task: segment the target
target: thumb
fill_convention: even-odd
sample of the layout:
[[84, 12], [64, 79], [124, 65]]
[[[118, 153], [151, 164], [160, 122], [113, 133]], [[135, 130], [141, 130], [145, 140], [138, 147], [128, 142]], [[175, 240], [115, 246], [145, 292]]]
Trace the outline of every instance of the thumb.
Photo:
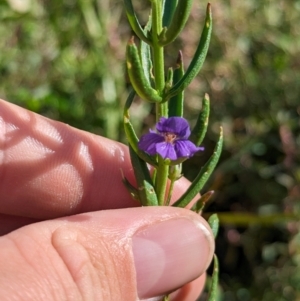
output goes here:
[[84, 300], [111, 301], [120, 300], [133, 301], [158, 296], [174, 290], [195, 279], [205, 271], [212, 258], [214, 246], [213, 237], [207, 223], [198, 215], [188, 210], [170, 207], [142, 207], [92, 212], [33, 224], [19, 229], [0, 238], [0, 300]]

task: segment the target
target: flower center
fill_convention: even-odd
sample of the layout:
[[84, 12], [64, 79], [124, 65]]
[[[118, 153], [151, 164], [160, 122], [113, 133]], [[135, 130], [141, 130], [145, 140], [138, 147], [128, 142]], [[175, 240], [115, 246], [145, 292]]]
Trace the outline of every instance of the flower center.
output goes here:
[[163, 133], [163, 135], [165, 139], [166, 142], [169, 143], [173, 144], [174, 141], [177, 137], [177, 135], [173, 133], [168, 132], [164, 132], [166, 133]]

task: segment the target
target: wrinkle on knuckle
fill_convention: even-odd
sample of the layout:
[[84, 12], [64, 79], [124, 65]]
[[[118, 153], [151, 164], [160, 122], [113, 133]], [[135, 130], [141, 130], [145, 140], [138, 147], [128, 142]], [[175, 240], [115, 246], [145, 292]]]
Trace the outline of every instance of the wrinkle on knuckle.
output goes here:
[[52, 235], [52, 244], [58, 255], [62, 261], [67, 271], [66, 274], [70, 277], [69, 281], [72, 281], [82, 300], [108, 300], [104, 297], [110, 290], [107, 272], [107, 268], [104, 262], [99, 262], [93, 253], [92, 247], [85, 243], [86, 237], [82, 238], [82, 234], [78, 230], [67, 227], [60, 227]]

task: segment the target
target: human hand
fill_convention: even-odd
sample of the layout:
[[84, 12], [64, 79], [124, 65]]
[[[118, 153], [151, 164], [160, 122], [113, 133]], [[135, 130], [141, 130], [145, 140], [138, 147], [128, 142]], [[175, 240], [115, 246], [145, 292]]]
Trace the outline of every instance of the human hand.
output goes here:
[[[209, 226], [200, 216], [188, 210], [170, 207], [139, 207], [132, 199], [122, 183], [121, 170], [130, 181], [135, 182], [126, 146], [108, 139], [75, 129], [65, 124], [50, 120], [4, 101], [0, 101], [0, 234], [4, 236], [0, 237], [0, 300], [84, 300], [127, 301], [152, 298], [184, 286], [172, 294], [172, 300], [194, 301], [202, 290], [205, 277], [204, 273], [212, 258], [214, 247], [214, 241]], [[174, 199], [183, 193], [189, 183], [182, 178], [174, 188]]]

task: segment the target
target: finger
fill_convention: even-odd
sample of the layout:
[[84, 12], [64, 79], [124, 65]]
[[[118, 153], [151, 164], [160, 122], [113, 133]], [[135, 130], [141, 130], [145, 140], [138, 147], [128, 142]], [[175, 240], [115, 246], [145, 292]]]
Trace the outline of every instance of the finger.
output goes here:
[[[1, 166], [0, 173], [0, 213], [8, 215], [27, 217], [37, 219], [46, 219], [90, 211], [138, 206], [137, 202], [132, 199], [122, 182], [121, 170], [130, 181], [134, 183], [134, 178], [127, 147], [120, 143], [79, 130], [62, 123], [51, 120], [4, 101], [0, 101], [0, 162]], [[176, 184], [174, 190], [174, 197], [181, 195], [187, 186], [187, 181], [183, 179]]]
[[121, 300], [132, 300], [150, 298], [178, 288], [203, 274], [212, 258], [214, 246], [213, 237], [207, 223], [198, 215], [186, 209], [167, 207], [142, 207], [134, 208], [111, 210], [82, 214], [71, 217], [37, 223], [22, 228], [0, 238], [0, 269], [6, 273], [0, 273], [0, 300], [19, 300], [25, 295], [31, 300], [44, 300], [44, 295], [49, 300]]
[[[4, 235], [23, 226], [38, 222], [45, 219], [27, 218], [29, 217], [1, 214], [0, 212], [0, 236]], [[171, 202], [172, 204], [175, 200], [177, 196], [178, 198], [187, 188], [190, 183], [186, 179], [182, 178], [176, 184]], [[120, 199], [120, 207], [122, 207], [127, 203], [122, 203], [122, 199]], [[84, 211], [88, 208], [80, 208], [79, 212], [86, 212]], [[29, 202], [27, 210], [30, 210], [31, 207]], [[43, 209], [47, 210], [47, 206]], [[95, 209], [96, 211], [97, 209], [97, 205]], [[137, 206], [140, 204], [136, 204]], [[26, 209], [24, 209], [25, 211], [26, 213]]]
[[[0, 236], [4, 235], [23, 226], [38, 222], [45, 219], [30, 218], [25, 216], [8, 215], [0, 213]], [[190, 183], [186, 179], [182, 178], [177, 182], [174, 188], [173, 196], [171, 202], [172, 203], [185, 191]], [[30, 200], [27, 205], [22, 202], [18, 203], [28, 207], [23, 209], [23, 212], [28, 213], [26, 212], [30, 210], [31, 206]], [[124, 202], [122, 198], [117, 200], [121, 208], [126, 205], [126, 198]], [[84, 207], [79, 208], [79, 212], [86, 212], [88, 208]], [[96, 203], [95, 208], [91, 208], [91, 211], [103, 208], [98, 208]], [[47, 211], [47, 206], [44, 206], [43, 210]], [[18, 208], [16, 208], [16, 212], [20, 212]], [[57, 217], [53, 212], [53, 218]], [[108, 204], [106, 209], [110, 209]], [[135, 203], [136, 206], [139, 206], [139, 204]], [[66, 211], [65, 215], [68, 215]], [[1, 205], [1, 199], [0, 202]], [[40, 214], [37, 215], [40, 216]]]
[[43, 219], [102, 209], [108, 209], [130, 207], [138, 205], [129, 195], [122, 182], [121, 170], [133, 182], [133, 174], [127, 147], [117, 142], [85, 132], [81, 131], [59, 122], [53, 121], [4, 101], [0, 101], [0, 162], [1, 166], [0, 175], [1, 180], [0, 187], [0, 213]]
[[53, 121], [6, 102], [0, 100], [0, 150], [1, 176], [0, 193], [0, 212], [10, 214], [38, 218], [49, 218], [91, 210], [135, 206], [135, 202], [131, 199], [121, 180], [121, 170], [131, 179], [132, 172], [126, 146], [122, 144], [75, 129], [65, 124]]

